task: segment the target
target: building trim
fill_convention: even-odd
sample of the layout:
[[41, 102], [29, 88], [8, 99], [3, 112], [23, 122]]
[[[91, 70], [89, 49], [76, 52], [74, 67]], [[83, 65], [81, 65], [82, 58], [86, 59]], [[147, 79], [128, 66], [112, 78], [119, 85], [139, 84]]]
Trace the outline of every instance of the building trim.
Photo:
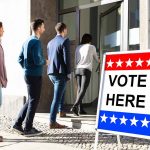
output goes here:
[[98, 6], [112, 3], [121, 1], [123, 0], [102, 0], [100, 1], [91, 3], [83, 5], [80, 5], [79, 8], [80, 10], [83, 9], [94, 7]]
[[150, 22], [150, 14], [149, 16], [150, 11], [149, 13], [150, 4], [149, 0], [144, 0], [146, 1], [140, 1], [140, 48], [141, 50], [150, 49], [150, 24], [149, 26]]
[[128, 19], [129, 21], [128, 15], [129, 17], [129, 6], [128, 8], [129, 4], [129, 0], [126, 0], [122, 2], [121, 7], [121, 36], [120, 34], [121, 38], [120, 36], [121, 40], [120, 47], [120, 51], [126, 51], [128, 50], [129, 36], [129, 25], [128, 21], [129, 23]]

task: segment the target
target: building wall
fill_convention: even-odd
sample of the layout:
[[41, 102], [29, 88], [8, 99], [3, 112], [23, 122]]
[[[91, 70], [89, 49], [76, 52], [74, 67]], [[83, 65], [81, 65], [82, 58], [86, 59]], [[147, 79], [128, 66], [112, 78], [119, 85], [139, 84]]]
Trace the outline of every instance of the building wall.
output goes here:
[[4, 49], [7, 74], [8, 80], [7, 88], [3, 90], [3, 101], [2, 106], [0, 109], [0, 114], [9, 115], [16, 115], [22, 106], [24, 102], [24, 98], [27, 94], [26, 90], [26, 86], [24, 82], [23, 73], [23, 71], [17, 61], [22, 45], [22, 44], [29, 35], [30, 33], [30, 0], [1, 0], [0, 3], [0, 19], [3, 23], [4, 31], [4, 35], [2, 39], [2, 45]]
[[[8, 95], [10, 103], [13, 103], [17, 97], [22, 97], [26, 95], [26, 89], [23, 77], [23, 73], [21, 68], [17, 62], [18, 57], [21, 49], [22, 44], [30, 32], [29, 28], [30, 22], [30, 7], [29, 0], [21, 0], [23, 1], [17, 0], [12, 0], [14, 1], [8, 0], [1, 0], [0, 3], [0, 19], [3, 23], [4, 29], [4, 35], [2, 39], [2, 44], [4, 49], [5, 55], [6, 68], [7, 72], [8, 81], [7, 88], [3, 90], [3, 101], [6, 101]], [[12, 97], [12, 98], [9, 97], [13, 96]]]
[[6, 68], [7, 72], [8, 80], [8, 85], [6, 89], [3, 89], [3, 93], [9, 95], [25, 95], [26, 91], [26, 88], [24, 82], [23, 76], [23, 72], [17, 61], [21, 48], [22, 44], [27, 37], [29, 36], [30, 30], [29, 25], [30, 27], [30, 5], [29, 0], [21, 0], [23, 1], [17, 0], [12, 0], [14, 1], [8, 0], [1, 0], [0, 3], [0, 19], [3, 23], [4, 29], [4, 35], [2, 39], [2, 44], [4, 49], [5, 55]]
[[[41, 40], [43, 45], [42, 44], [43, 48], [44, 56], [47, 57], [47, 45], [48, 41], [52, 39], [55, 35], [56, 34], [54, 28], [55, 25], [57, 21], [57, 1], [55, 0], [31, 0], [31, 21], [36, 18], [40, 18], [44, 19], [45, 23], [45, 27], [46, 29], [45, 33], [41, 36]], [[40, 101], [37, 112], [48, 112], [49, 110], [50, 104], [52, 100], [53, 94], [53, 88], [51, 82], [50, 82], [46, 72], [46, 67], [45, 65], [44, 71], [43, 82], [41, 96]]]

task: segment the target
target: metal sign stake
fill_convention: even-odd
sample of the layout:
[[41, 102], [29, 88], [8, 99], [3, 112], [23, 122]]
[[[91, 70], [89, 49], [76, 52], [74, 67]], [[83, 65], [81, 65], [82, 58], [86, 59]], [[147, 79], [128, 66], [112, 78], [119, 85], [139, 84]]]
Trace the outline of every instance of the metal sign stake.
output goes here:
[[120, 135], [117, 135], [118, 148], [118, 150], [121, 150], [122, 146], [121, 144]]

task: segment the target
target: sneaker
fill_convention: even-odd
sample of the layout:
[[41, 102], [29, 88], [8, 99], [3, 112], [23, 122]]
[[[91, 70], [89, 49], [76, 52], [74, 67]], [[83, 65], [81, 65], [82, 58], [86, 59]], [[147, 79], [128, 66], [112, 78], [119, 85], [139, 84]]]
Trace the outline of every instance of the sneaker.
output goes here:
[[42, 131], [38, 131], [37, 129], [33, 128], [30, 130], [24, 130], [24, 136], [34, 136], [42, 134]]
[[15, 126], [12, 127], [13, 131], [17, 132], [19, 134], [23, 135], [24, 134], [24, 130], [23, 130], [22, 126], [13, 125]]

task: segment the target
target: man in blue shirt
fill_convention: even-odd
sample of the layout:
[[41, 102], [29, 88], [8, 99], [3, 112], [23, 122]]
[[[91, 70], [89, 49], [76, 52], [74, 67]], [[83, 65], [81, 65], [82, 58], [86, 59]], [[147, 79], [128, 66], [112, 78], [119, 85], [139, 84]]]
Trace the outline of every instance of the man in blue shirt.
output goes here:
[[[22, 48], [18, 61], [21, 66], [23, 69], [25, 74], [24, 77], [27, 87], [28, 96], [28, 100], [27, 100], [19, 114], [19, 115], [13, 127], [14, 130], [18, 132], [27, 136], [30, 136], [41, 133], [41, 132], [34, 128], [33, 125], [33, 120], [35, 115], [36, 109], [38, 105], [40, 97], [42, 81], [43, 64], [44, 65], [46, 64], [46, 60], [44, 59], [41, 45], [41, 41], [39, 40], [40, 36], [44, 33], [45, 29], [44, 25], [44, 21], [40, 19], [35, 19], [31, 24], [31, 28], [33, 32], [33, 35], [29, 37], [23, 45]], [[22, 124], [25, 119], [25, 125], [24, 129], [23, 131]]]
[[[48, 59], [50, 62], [49, 66], [48, 64], [47, 72], [52, 83], [53, 83], [54, 87], [54, 93], [52, 102], [50, 110], [50, 127], [51, 129], [58, 128], [65, 128], [65, 126], [60, 124], [56, 122], [56, 116], [58, 111], [62, 111], [60, 110], [58, 110], [59, 105], [62, 107], [63, 103], [64, 94], [66, 86], [66, 83], [70, 76], [69, 76], [71, 72], [70, 67], [70, 42], [68, 38], [66, 38], [67, 34], [67, 28], [65, 24], [63, 23], [57, 23], [55, 27], [55, 29], [57, 33], [57, 35], [49, 42], [47, 47]], [[59, 109], [63, 109], [61, 108], [59, 108]]]

